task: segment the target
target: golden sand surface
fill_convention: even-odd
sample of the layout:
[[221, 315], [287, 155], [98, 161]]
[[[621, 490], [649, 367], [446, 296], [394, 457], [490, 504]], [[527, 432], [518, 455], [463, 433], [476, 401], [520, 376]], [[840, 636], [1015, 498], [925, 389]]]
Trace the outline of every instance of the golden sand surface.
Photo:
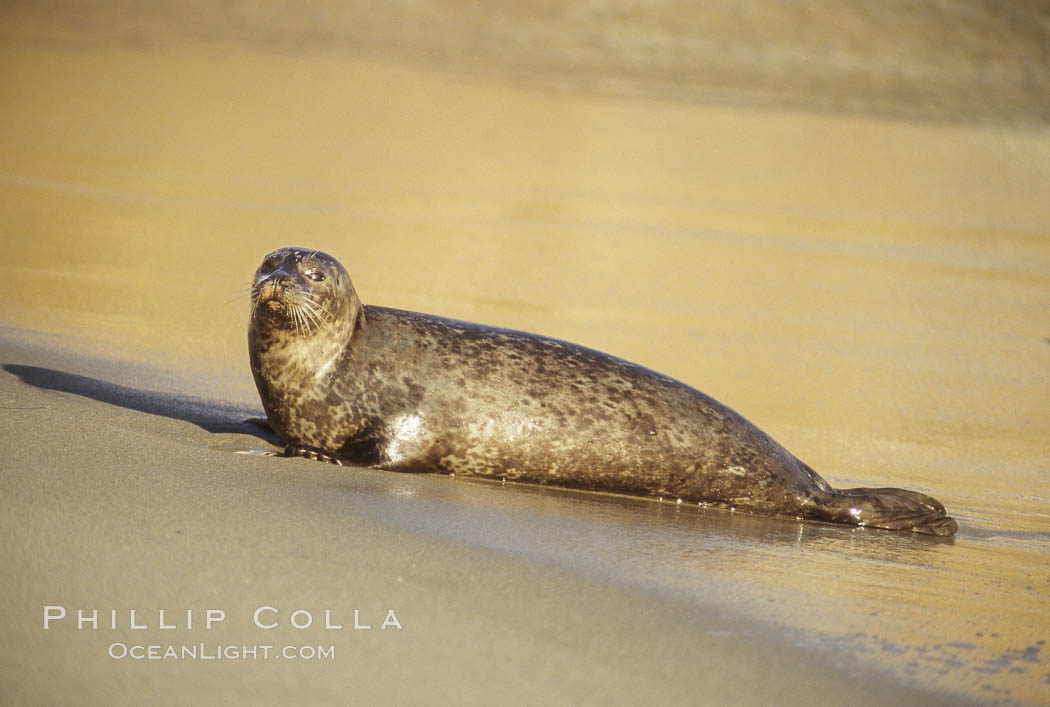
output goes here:
[[[455, 66], [232, 39], [159, 43], [76, 42], [49, 38], [0, 45], [0, 293], [4, 364], [5, 618], [4, 693], [33, 702], [84, 694], [96, 702], [163, 695], [187, 678], [233, 698], [293, 697], [314, 677], [322, 699], [342, 695], [378, 674], [398, 701], [480, 701], [503, 683], [511, 701], [610, 697], [605, 687], [633, 681], [632, 701], [735, 696], [745, 702], [804, 701], [807, 683], [827, 671], [825, 690], [887, 704], [932, 689], [923, 699], [1050, 702], [1050, 414], [1050, 138], [1037, 100], [1007, 117], [990, 110], [966, 121], [926, 108], [921, 121], [854, 109], [842, 97], [817, 112], [794, 109], [801, 99], [734, 102], [679, 100], [661, 91], [585, 91]], [[904, 486], [939, 497], [961, 524], [954, 541], [747, 517], [664, 504], [358, 471], [229, 452], [274, 449], [240, 422], [259, 408], [245, 357], [246, 282], [264, 254], [285, 244], [318, 247], [344, 262], [364, 301], [544, 333], [613, 353], [686, 381], [744, 414], [837, 486]], [[39, 629], [42, 604], [131, 608], [229, 605], [231, 612], [272, 601], [354, 607], [357, 596], [375, 616], [387, 599], [412, 616], [416, 634], [341, 640], [344, 673], [315, 665], [216, 670], [189, 663], [152, 670], [106, 657], [104, 637]], [[469, 667], [449, 660], [458, 652], [488, 670], [493, 680], [468, 687]], [[405, 660], [444, 691], [408, 687]], [[514, 677], [514, 652], [550, 689]], [[260, 642], [250, 626], [225, 639]], [[691, 651], [707, 668], [685, 675]], [[529, 625], [527, 611], [561, 610]], [[284, 535], [266, 517], [293, 527]]]

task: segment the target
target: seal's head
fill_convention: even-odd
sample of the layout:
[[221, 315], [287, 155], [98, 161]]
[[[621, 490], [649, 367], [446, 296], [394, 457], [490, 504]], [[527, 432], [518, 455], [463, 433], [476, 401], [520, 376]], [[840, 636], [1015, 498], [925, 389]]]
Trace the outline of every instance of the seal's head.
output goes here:
[[251, 307], [250, 328], [257, 335], [266, 335], [303, 337], [342, 338], [351, 335], [362, 314], [362, 306], [347, 272], [337, 260], [326, 254], [312, 249], [285, 247], [268, 254], [254, 274], [250, 291]]

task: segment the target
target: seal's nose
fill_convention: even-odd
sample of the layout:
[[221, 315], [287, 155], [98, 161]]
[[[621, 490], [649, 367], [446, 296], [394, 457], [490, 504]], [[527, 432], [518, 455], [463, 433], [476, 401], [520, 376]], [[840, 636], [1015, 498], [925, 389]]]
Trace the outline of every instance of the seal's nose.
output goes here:
[[293, 280], [295, 276], [294, 268], [294, 264], [290, 265], [286, 259], [274, 268], [260, 277], [260, 281], [277, 285], [283, 285]]

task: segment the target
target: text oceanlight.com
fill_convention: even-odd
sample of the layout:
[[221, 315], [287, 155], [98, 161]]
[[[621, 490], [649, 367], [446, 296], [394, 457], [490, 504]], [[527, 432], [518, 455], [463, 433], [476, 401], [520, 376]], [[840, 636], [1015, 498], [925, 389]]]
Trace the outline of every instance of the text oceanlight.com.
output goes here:
[[276, 646], [272, 645], [211, 645], [203, 643], [172, 645], [156, 645], [128, 644], [117, 642], [108, 645], [108, 657], [119, 660], [232, 660], [335, 660], [335, 645]]

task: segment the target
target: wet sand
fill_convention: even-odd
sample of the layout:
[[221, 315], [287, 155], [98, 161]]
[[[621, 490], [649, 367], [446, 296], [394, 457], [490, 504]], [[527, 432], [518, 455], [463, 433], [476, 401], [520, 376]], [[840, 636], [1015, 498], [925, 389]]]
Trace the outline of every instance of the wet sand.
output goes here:
[[[19, 442], [5, 441], [3, 607], [5, 630], [3, 697], [6, 704], [225, 703], [346, 702], [414, 704], [554, 703], [575, 704], [717, 701], [806, 703], [818, 684], [822, 697], [870, 705], [931, 699], [863, 665], [824, 655], [741, 611], [720, 611], [719, 600], [732, 607], [731, 588], [714, 578], [690, 579], [720, 543], [794, 544], [800, 531], [789, 524], [676, 512], [658, 504], [476, 484], [434, 476], [402, 475], [231, 453], [234, 449], [269, 449], [241, 420], [252, 408], [157, 390], [153, 370], [64, 355], [5, 338], [3, 389], [7, 418], [17, 420]], [[332, 660], [119, 660], [107, 657], [112, 646], [200, 644], [213, 656], [225, 646], [292, 646], [335, 647]], [[77, 630], [72, 619], [42, 630], [44, 605], [100, 609], [102, 630]], [[290, 627], [292, 611], [308, 609], [317, 623], [302, 631]], [[206, 609], [225, 610], [226, 620], [209, 631], [202, 627]], [[263, 630], [251, 623], [256, 608], [269, 606], [262, 623], [281, 622], [279, 629]], [[379, 629], [391, 608], [403, 628]], [[117, 631], [107, 628], [113, 607], [121, 609]], [[160, 630], [157, 609], [164, 609], [172, 630]], [[342, 630], [323, 629], [325, 609]], [[186, 628], [185, 609], [195, 609], [195, 628]], [[130, 630], [129, 608], [146, 630]]]
[[[1050, 595], [1050, 379], [1046, 302], [1050, 300], [1050, 139], [1035, 107], [1024, 120], [939, 120], [934, 110], [914, 123], [842, 107], [806, 113], [770, 98], [759, 106], [673, 99], [663, 91], [595, 91], [380, 56], [225, 41], [152, 44], [56, 41], [0, 46], [0, 214], [6, 256], [0, 266], [3, 528], [3, 703], [344, 699], [438, 702], [812, 702], [813, 696], [871, 703], [1050, 700], [1047, 600]], [[644, 501], [361, 470], [255, 455], [276, 447], [244, 418], [261, 414], [246, 361], [244, 287], [263, 253], [282, 245], [316, 246], [343, 260], [365, 301], [535, 331], [599, 348], [675, 376], [739, 410], [838, 486], [895, 485], [931, 493], [945, 503], [962, 527], [953, 541], [736, 515]], [[335, 645], [335, 660], [131, 661], [106, 656], [111, 643]], [[118, 630], [76, 630], [69, 621], [42, 630], [43, 605], [122, 611]], [[158, 629], [155, 610], [228, 612], [216, 629]], [[288, 614], [298, 608], [332, 613], [345, 630], [292, 629]], [[282, 627], [268, 632], [251, 625], [253, 609], [279, 607]], [[147, 631], [128, 629], [128, 609], [149, 617]], [[392, 607], [404, 629], [377, 629]], [[354, 608], [373, 631], [352, 631]]]

